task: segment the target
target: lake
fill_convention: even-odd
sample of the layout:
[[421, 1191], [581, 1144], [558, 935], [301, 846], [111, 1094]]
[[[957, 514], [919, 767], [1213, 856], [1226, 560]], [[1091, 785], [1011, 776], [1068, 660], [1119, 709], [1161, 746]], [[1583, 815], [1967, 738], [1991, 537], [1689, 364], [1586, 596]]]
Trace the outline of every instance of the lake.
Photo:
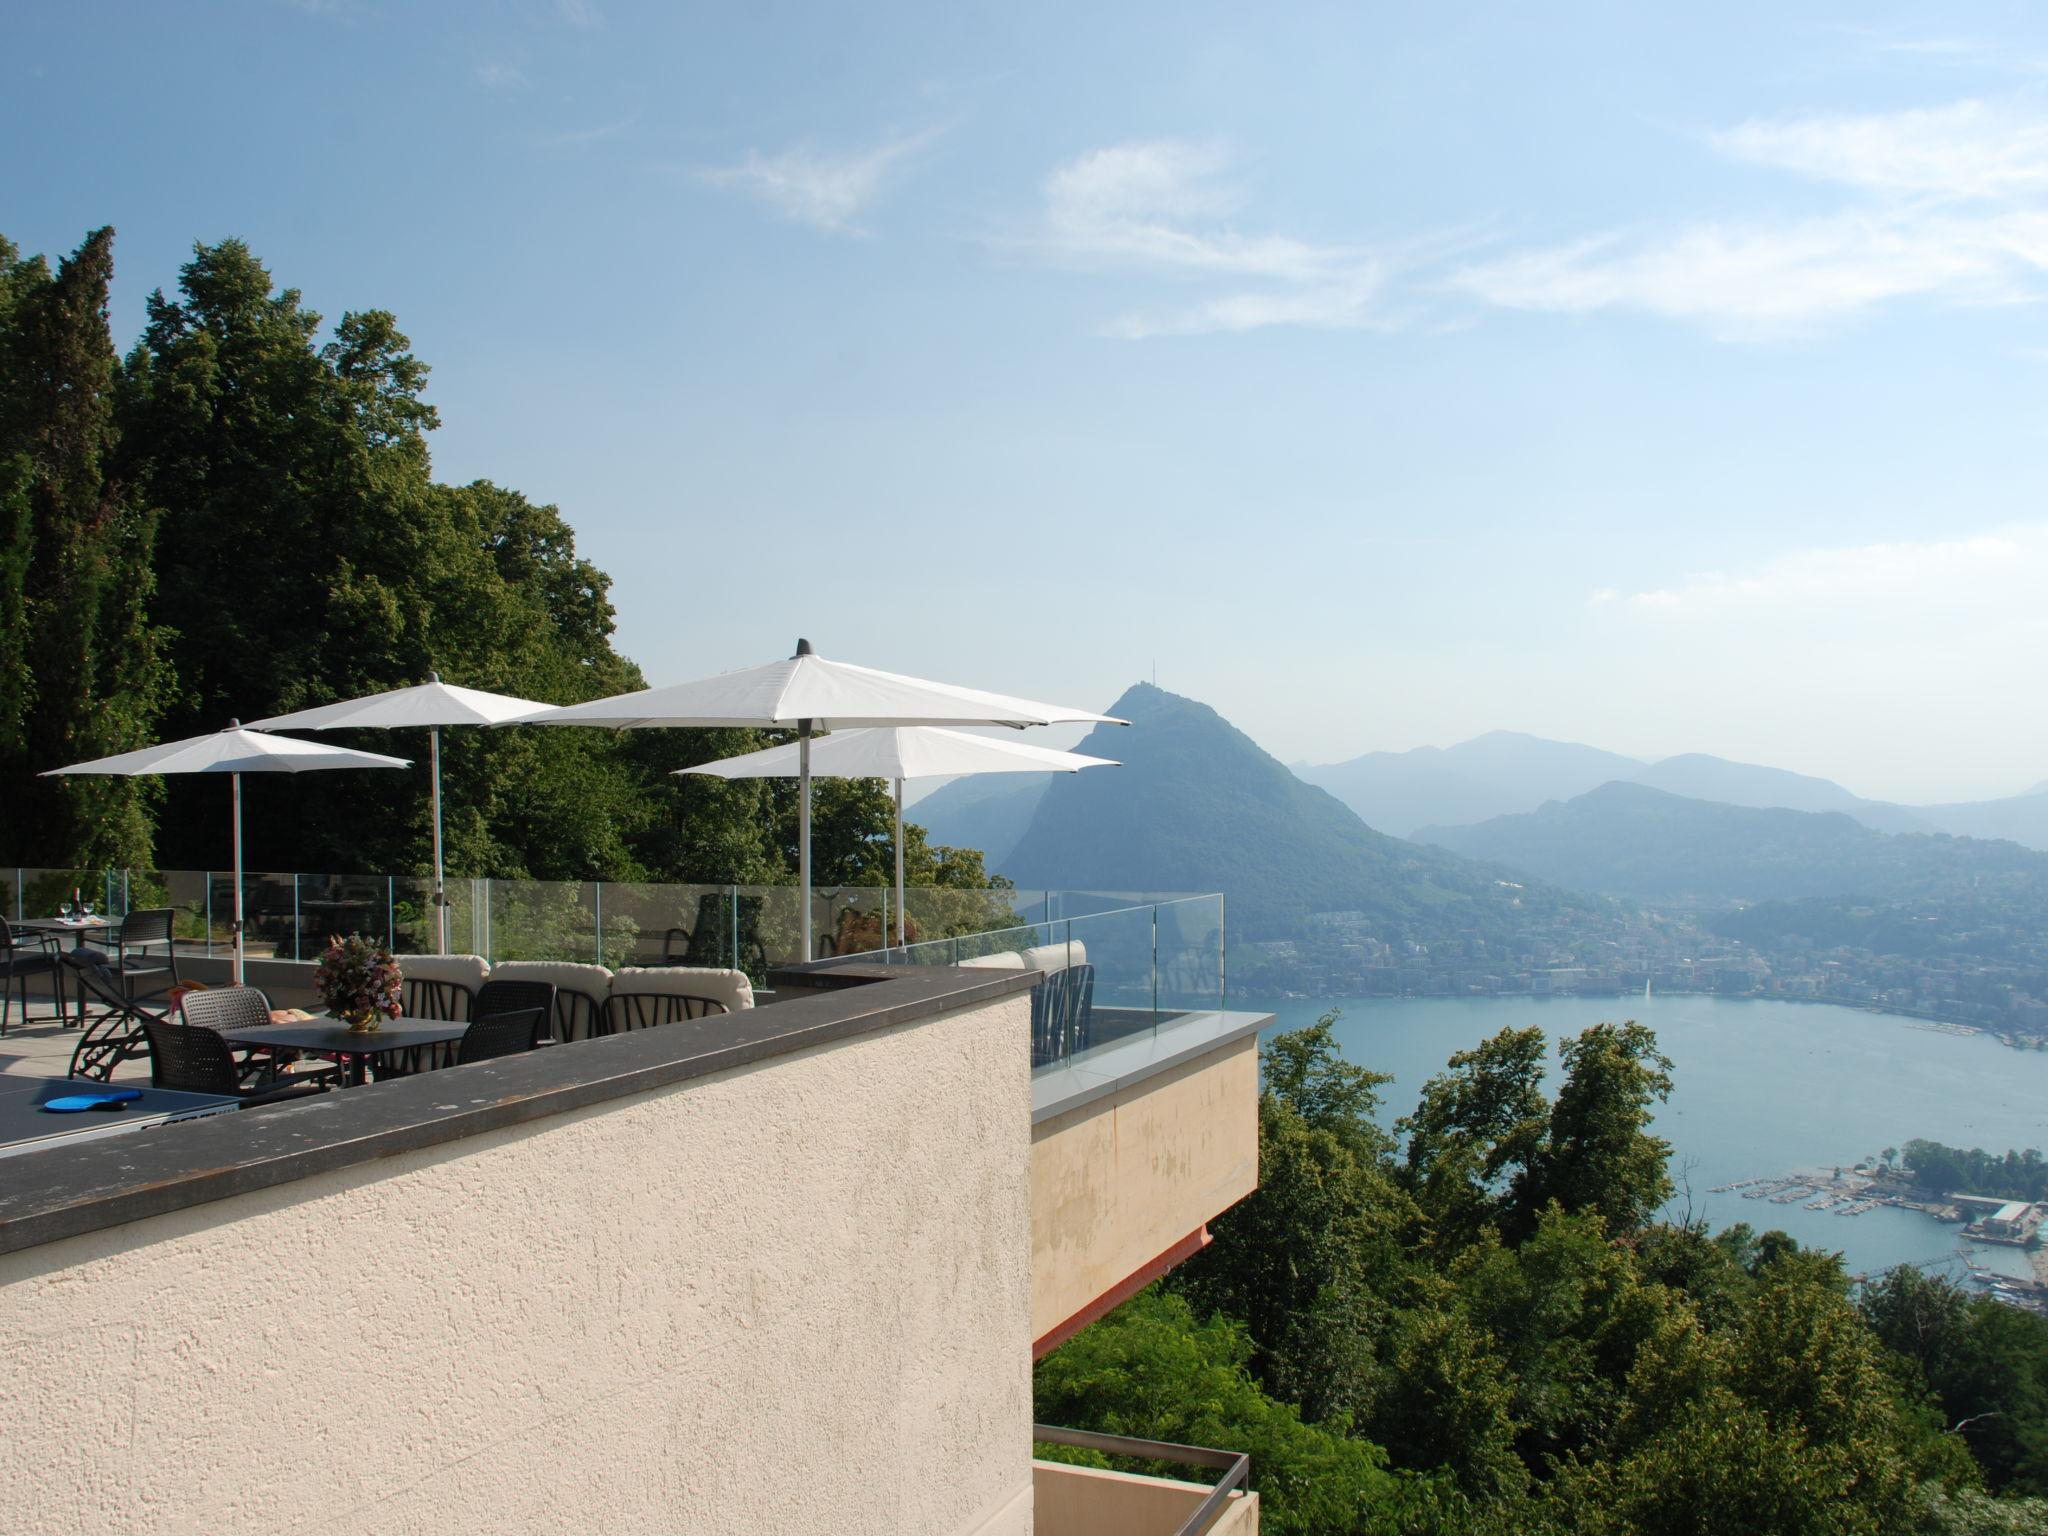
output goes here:
[[[1668, 998], [1345, 999], [1270, 1003], [1233, 999], [1230, 1006], [1276, 1013], [1279, 1028], [1300, 1027], [1334, 1006], [1341, 1011], [1336, 1034], [1348, 1059], [1395, 1077], [1386, 1089], [1388, 1122], [1412, 1109], [1422, 1083], [1443, 1070], [1448, 1056], [1508, 1027], [1540, 1026], [1557, 1037], [1605, 1020], [1635, 1019], [1653, 1028], [1673, 1064], [1674, 1092], [1657, 1114], [1656, 1130], [1673, 1144], [1672, 1177], [1682, 1185], [1672, 1211], [1683, 1212], [1689, 1183], [1691, 1208], [1717, 1229], [1745, 1220], [1759, 1230], [1782, 1229], [1803, 1243], [1841, 1252], [1851, 1272], [1871, 1273], [1900, 1263], [1918, 1263], [1961, 1279], [1957, 1229], [1915, 1213], [1881, 1207], [1853, 1217], [1708, 1191], [1737, 1180], [1852, 1164], [1916, 1137], [1993, 1151], [2048, 1146], [2048, 1053], [2014, 1051], [1987, 1037], [1957, 1037], [1914, 1027], [1913, 1020], [1833, 1006], [1678, 995]], [[2033, 1273], [2021, 1250], [1980, 1243], [1973, 1251], [1979, 1265], [2024, 1277]], [[1559, 1080], [1554, 1055], [1549, 1088]]]

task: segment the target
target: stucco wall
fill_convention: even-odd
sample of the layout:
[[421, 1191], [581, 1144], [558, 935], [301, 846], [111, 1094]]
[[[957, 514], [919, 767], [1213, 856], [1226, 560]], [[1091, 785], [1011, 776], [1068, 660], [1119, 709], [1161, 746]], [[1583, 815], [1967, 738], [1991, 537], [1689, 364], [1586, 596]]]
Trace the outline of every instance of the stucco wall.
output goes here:
[[1036, 1125], [1032, 1153], [1032, 1338], [1042, 1338], [1257, 1187], [1257, 1038], [1246, 1035], [1202, 1057]]
[[876, 1532], [1027, 1531], [1030, 1517], [1028, 1000], [1019, 996], [568, 1115], [0, 1257], [0, 1348], [9, 1387], [0, 1482], [0, 1528], [10, 1532]]

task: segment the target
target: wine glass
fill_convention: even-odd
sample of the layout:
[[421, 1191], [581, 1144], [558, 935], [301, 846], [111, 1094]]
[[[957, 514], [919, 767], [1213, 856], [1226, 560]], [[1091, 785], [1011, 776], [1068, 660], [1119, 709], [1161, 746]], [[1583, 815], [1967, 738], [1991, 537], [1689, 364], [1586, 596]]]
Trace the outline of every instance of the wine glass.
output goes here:
[[67, 921], [71, 918], [73, 911], [73, 905], [69, 897], [60, 900], [59, 909], [60, 918]]
[[80, 905], [80, 916], [86, 920], [90, 920], [94, 914], [94, 900], [90, 897], [82, 897]]

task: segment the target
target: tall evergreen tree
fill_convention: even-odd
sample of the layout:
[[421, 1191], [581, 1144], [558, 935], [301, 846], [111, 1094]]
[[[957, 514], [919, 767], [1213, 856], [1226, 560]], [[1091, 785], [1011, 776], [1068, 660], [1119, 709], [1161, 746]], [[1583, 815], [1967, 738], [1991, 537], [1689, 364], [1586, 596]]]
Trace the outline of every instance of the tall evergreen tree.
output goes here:
[[0, 821], [0, 860], [37, 866], [148, 864], [152, 847], [147, 786], [123, 778], [42, 779], [41, 770], [144, 745], [154, 726], [168, 678], [148, 610], [154, 583], [156, 515], [132, 499], [116, 473], [114, 397], [116, 361], [106, 314], [114, 231], [94, 231], [52, 276], [42, 259], [20, 260], [15, 246], [0, 240], [0, 783], [9, 811]]

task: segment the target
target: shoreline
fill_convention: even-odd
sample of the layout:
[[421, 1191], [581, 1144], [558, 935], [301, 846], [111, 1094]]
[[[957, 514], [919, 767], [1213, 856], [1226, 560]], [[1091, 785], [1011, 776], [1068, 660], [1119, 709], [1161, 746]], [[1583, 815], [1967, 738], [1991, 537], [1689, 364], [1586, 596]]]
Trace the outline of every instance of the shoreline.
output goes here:
[[2034, 1248], [2026, 1250], [2029, 1261], [2037, 1280], [2044, 1285], [2048, 1285], [2048, 1249]]

